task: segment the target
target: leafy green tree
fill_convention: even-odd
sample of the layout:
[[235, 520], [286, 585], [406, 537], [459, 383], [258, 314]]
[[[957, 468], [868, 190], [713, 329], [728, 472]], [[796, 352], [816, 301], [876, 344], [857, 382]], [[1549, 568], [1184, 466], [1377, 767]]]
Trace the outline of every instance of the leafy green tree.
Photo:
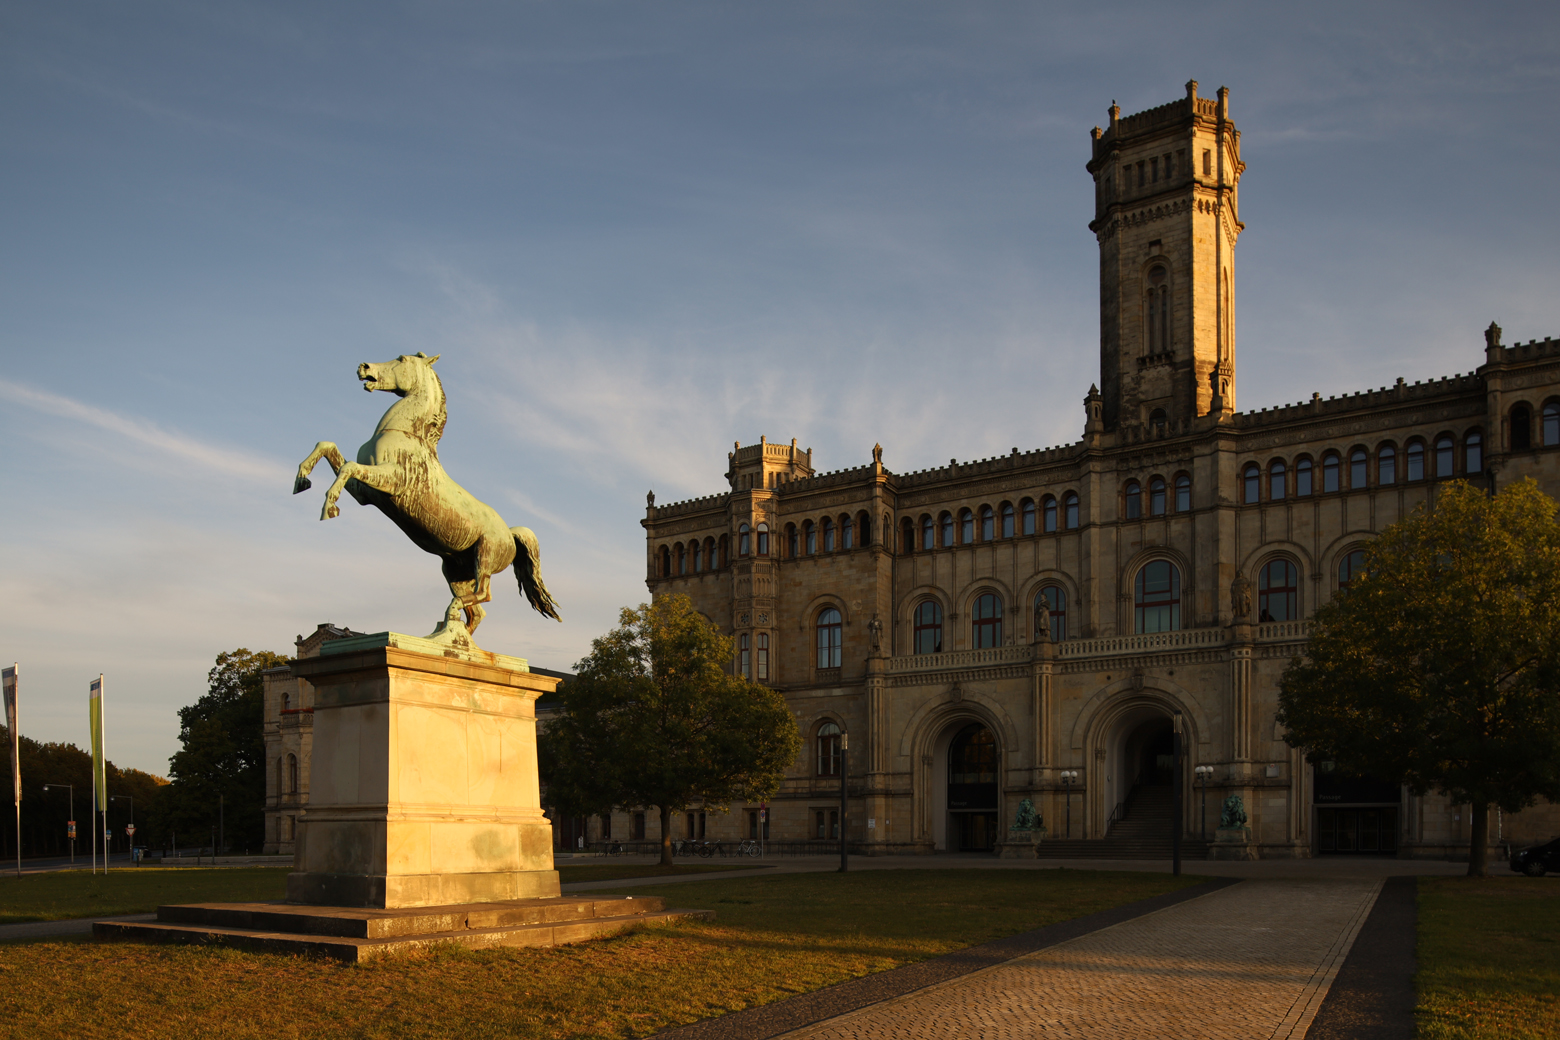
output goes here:
[[660, 811], [662, 864], [671, 863], [671, 815], [696, 804], [724, 811], [732, 800], [757, 800], [773, 794], [802, 745], [795, 722], [781, 694], [731, 672], [733, 642], [695, 609], [687, 596], [675, 594], [621, 613], [619, 628], [593, 641], [592, 652], [577, 665], [578, 676], [560, 688], [561, 711], [539, 736], [540, 761], [550, 807], [567, 815], [587, 815], [653, 806]]
[[154, 821], [157, 831], [188, 835], [191, 845], [204, 843], [221, 820], [227, 846], [258, 850], [264, 841], [265, 764], [264, 759], [262, 671], [287, 664], [290, 658], [269, 651], [252, 652], [243, 648], [219, 654], [208, 675], [209, 693], [179, 711], [181, 749], [170, 758], [171, 786], [160, 799], [160, 811]]
[[1422, 509], [1387, 529], [1365, 551], [1365, 572], [1313, 615], [1306, 656], [1291, 663], [1281, 681], [1279, 718], [1291, 746], [1305, 748], [1311, 761], [1332, 760], [1346, 773], [1375, 775], [1405, 783], [1418, 794], [1433, 789], [1471, 807], [1469, 875], [1484, 875], [1490, 806], [1516, 813], [1541, 798], [1560, 801], [1560, 525], [1556, 519], [1557, 503], [1525, 479], [1490, 497], [1462, 481], [1442, 486], [1431, 511]]

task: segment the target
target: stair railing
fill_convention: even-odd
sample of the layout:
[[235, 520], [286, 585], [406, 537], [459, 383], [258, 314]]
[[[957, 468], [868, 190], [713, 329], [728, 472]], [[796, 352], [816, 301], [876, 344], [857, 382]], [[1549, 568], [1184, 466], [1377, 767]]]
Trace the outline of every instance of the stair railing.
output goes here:
[[1118, 802], [1107, 820], [1106, 838], [1115, 824], [1125, 818], [1128, 805], [1141, 780], [1144, 770], [1141, 769], [1135, 777], [1122, 801]]

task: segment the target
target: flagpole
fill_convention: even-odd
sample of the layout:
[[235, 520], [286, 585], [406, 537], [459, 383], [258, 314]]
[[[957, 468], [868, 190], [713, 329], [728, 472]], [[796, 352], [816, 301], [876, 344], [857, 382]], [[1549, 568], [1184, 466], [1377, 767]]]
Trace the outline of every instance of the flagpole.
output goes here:
[[7, 725], [10, 732], [10, 750], [16, 823], [17, 877], [22, 877], [20, 817], [21, 791], [19, 760], [18, 685], [19, 665], [14, 661], [11, 667], [3, 670], [3, 694]]

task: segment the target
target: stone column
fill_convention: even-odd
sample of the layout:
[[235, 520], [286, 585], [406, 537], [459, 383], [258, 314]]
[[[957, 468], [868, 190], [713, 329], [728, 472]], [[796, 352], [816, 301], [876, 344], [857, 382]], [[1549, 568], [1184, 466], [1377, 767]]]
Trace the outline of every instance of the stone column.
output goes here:
[[870, 845], [889, 842], [888, 817], [890, 806], [888, 777], [889, 741], [888, 699], [886, 693], [887, 654], [880, 649], [871, 652], [867, 660], [866, 698], [867, 704], [868, 753], [866, 765], [866, 816], [876, 824], [865, 832], [865, 839]]

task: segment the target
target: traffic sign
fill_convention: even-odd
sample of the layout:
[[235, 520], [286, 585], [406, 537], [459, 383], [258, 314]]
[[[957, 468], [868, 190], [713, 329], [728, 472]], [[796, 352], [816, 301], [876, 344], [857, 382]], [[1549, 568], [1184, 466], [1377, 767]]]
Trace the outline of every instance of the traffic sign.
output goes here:
[[125, 831], [128, 837], [133, 837], [136, 830], [135, 825], [131, 824], [126, 826]]

